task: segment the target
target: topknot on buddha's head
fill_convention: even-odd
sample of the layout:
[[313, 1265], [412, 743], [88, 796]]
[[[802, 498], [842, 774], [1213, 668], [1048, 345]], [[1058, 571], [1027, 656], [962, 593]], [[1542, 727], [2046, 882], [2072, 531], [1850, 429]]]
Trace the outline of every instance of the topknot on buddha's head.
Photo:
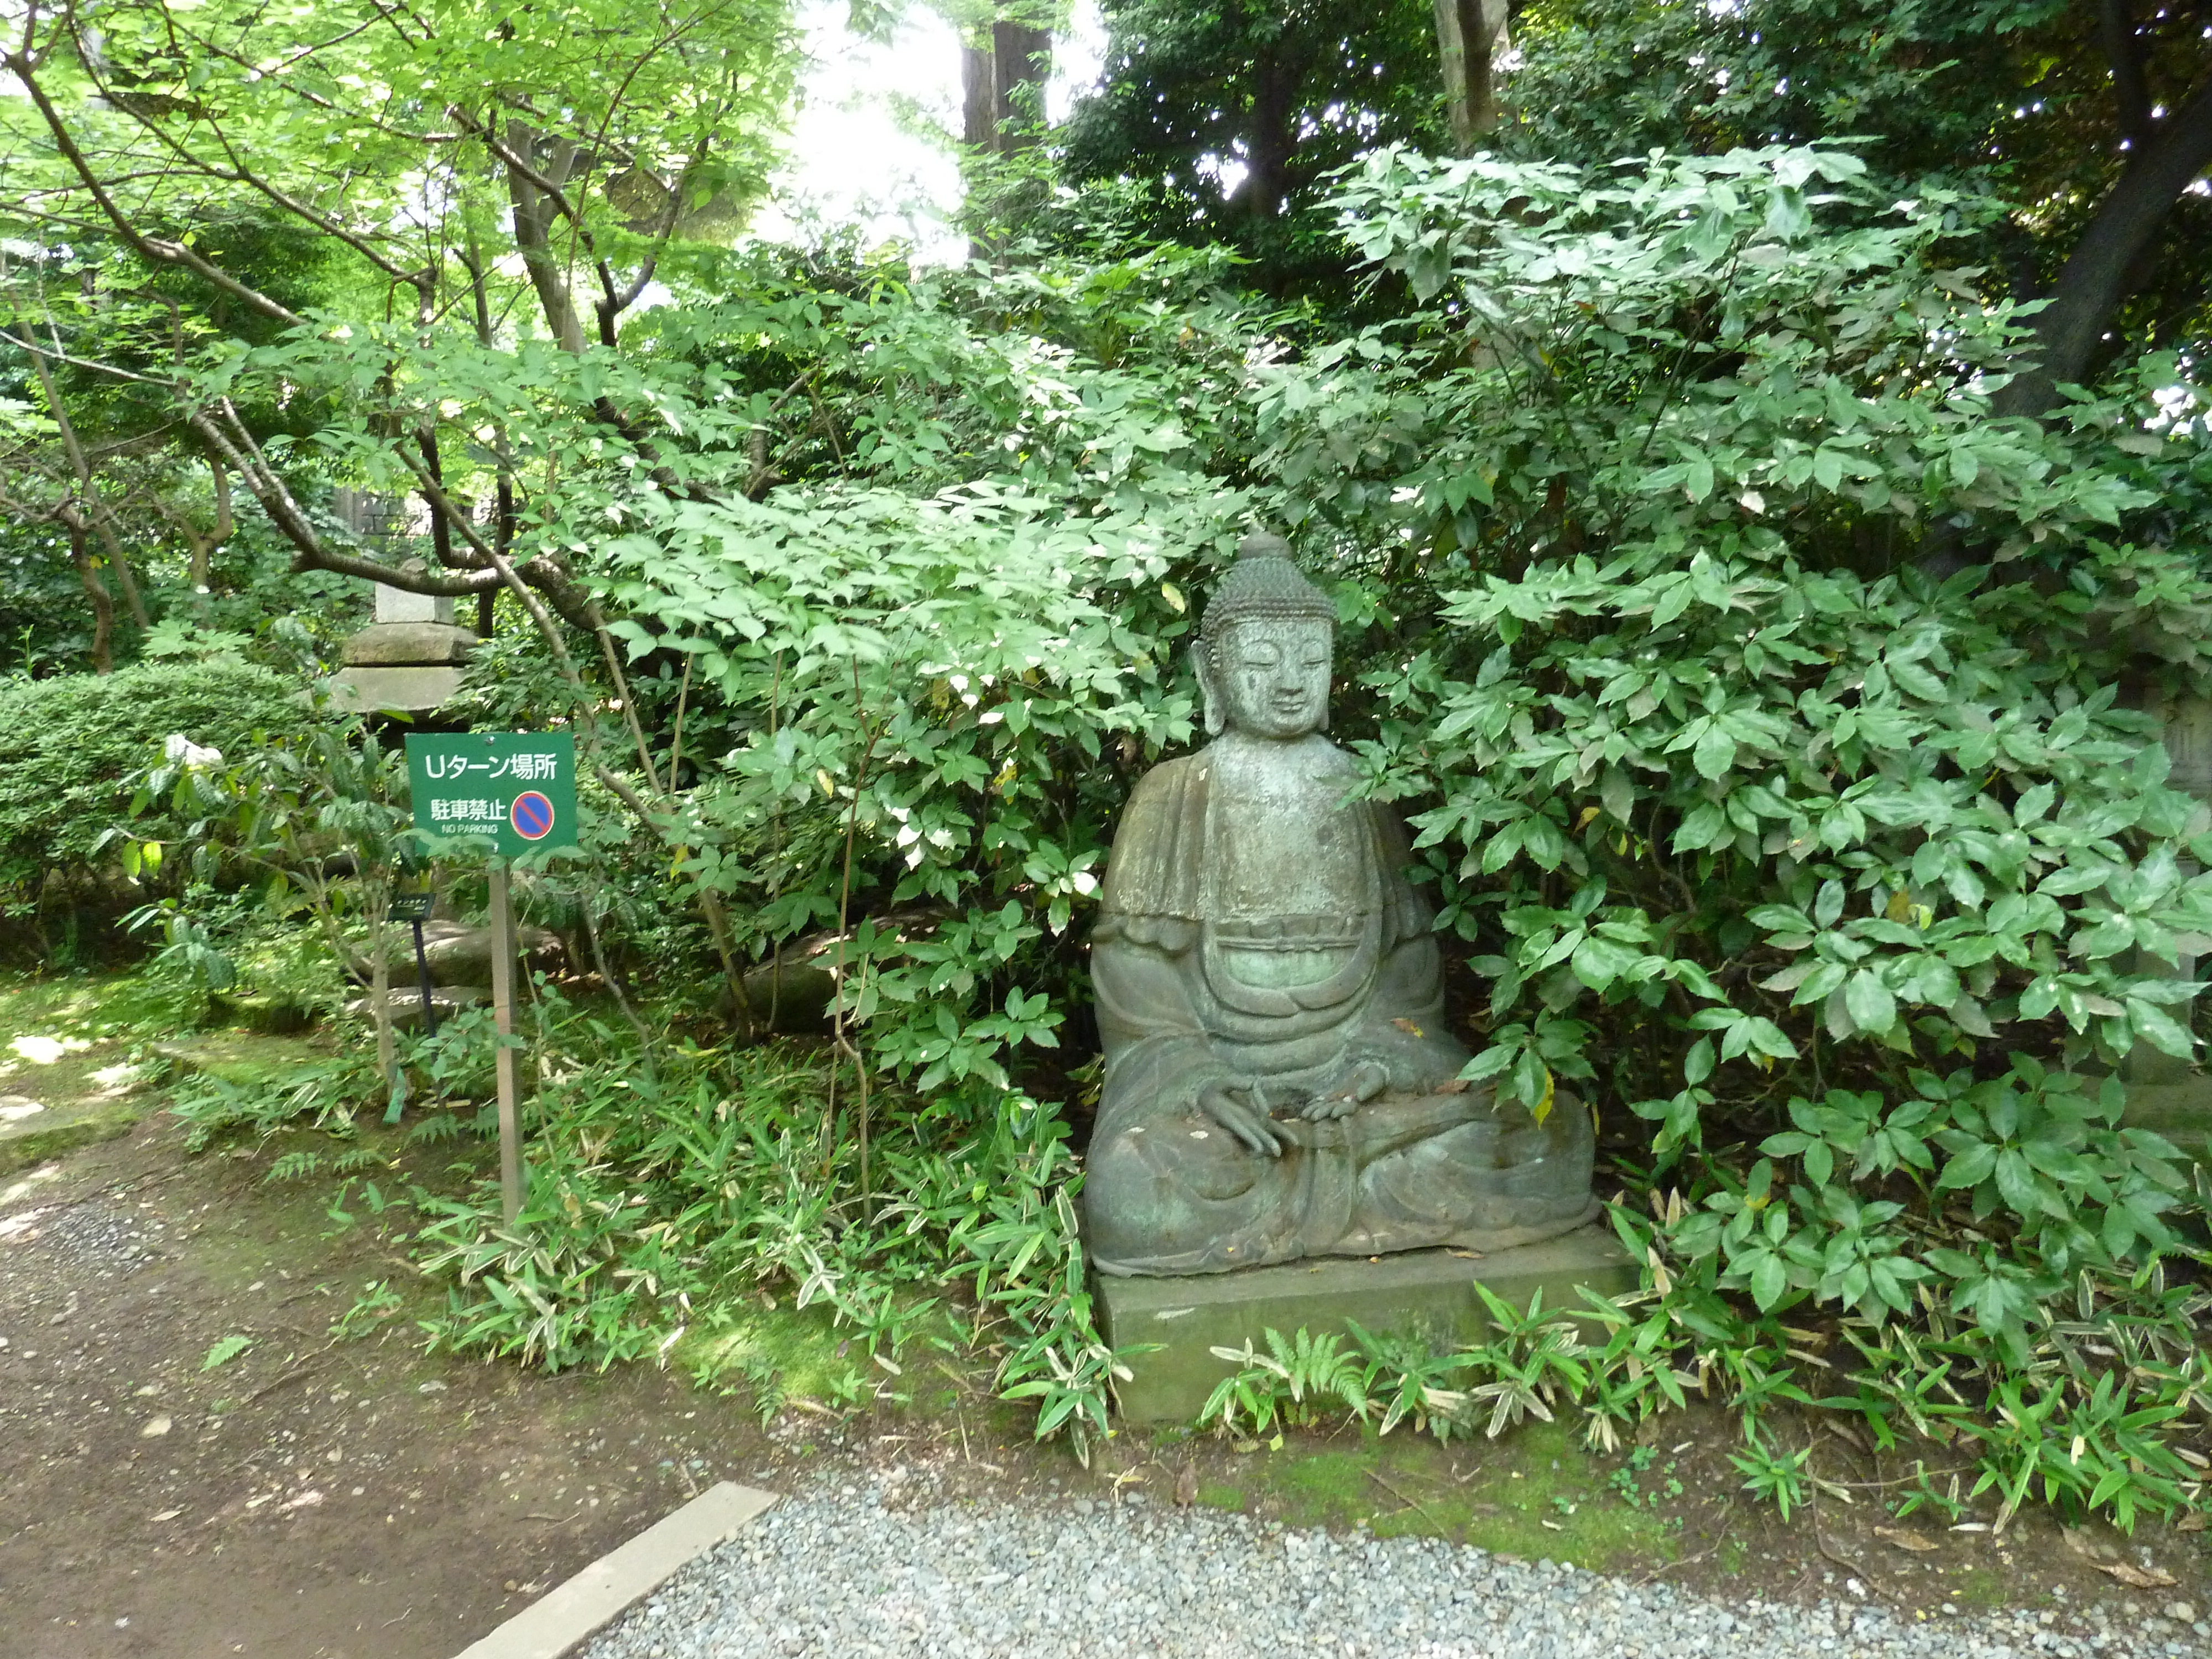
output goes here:
[[1231, 627], [1244, 621], [1317, 620], [1334, 626], [1337, 616], [1334, 603], [1299, 570], [1282, 538], [1260, 532], [1244, 538], [1239, 544], [1237, 562], [1219, 584], [1203, 616], [1199, 633], [1200, 643], [1210, 654]]

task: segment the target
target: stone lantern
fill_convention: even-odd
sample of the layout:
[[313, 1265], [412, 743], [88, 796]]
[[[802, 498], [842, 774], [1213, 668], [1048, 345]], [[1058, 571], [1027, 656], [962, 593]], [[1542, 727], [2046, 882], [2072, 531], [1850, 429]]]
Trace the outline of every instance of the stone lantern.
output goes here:
[[466, 657], [477, 641], [474, 630], [455, 625], [453, 598], [414, 594], [380, 583], [375, 586], [375, 621], [345, 641], [343, 669], [333, 678], [331, 689], [336, 706], [349, 710], [419, 713], [434, 710], [450, 702], [460, 689]]
[[[477, 641], [476, 631], [456, 625], [453, 598], [416, 594], [380, 583], [374, 585], [374, 622], [347, 640], [343, 650], [343, 666], [330, 683], [333, 702], [341, 709], [355, 712], [428, 713], [452, 701], [460, 688], [466, 659]], [[382, 558], [392, 558], [400, 540], [427, 531], [427, 526], [410, 526], [405, 499], [341, 489], [333, 494], [332, 514]], [[398, 567], [413, 572], [428, 568], [418, 560]]]

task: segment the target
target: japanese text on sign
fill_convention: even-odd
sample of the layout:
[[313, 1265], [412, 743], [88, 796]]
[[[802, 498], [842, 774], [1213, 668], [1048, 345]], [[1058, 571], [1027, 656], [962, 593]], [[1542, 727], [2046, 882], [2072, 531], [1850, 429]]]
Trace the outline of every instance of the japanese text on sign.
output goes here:
[[507, 815], [502, 803], [495, 799], [437, 798], [429, 802], [431, 821], [434, 823], [495, 823], [504, 820]]
[[[550, 781], [559, 775], [559, 759], [553, 752], [520, 752], [503, 757], [473, 759], [464, 755], [449, 753], [429, 753], [422, 757], [424, 775], [432, 780], [464, 781], [478, 775], [488, 779], [508, 778], [519, 781]], [[491, 816], [503, 816], [495, 811]]]

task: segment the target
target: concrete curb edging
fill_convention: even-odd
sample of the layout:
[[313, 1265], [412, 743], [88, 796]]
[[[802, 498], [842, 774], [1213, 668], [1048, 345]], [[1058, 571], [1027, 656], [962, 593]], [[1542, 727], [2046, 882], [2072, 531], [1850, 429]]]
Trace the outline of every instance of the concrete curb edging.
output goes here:
[[463, 1651], [457, 1659], [561, 1659], [695, 1559], [726, 1540], [777, 1499], [773, 1493], [726, 1481], [719, 1483], [627, 1542], [598, 1559]]

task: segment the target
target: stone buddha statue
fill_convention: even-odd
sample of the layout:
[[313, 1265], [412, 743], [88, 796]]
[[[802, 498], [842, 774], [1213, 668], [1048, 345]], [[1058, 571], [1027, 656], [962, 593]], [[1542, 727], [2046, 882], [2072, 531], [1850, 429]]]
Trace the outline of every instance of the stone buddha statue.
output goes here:
[[1279, 538], [1250, 536], [1205, 613], [1194, 654], [1212, 744], [1197, 754], [1161, 763], [1138, 783], [1114, 842], [1092, 945], [1092, 974], [1106, 1062], [1084, 1195], [1091, 1259], [1106, 1273], [1166, 1275], [1216, 1272], [1317, 1255], [1369, 1255], [1446, 1244], [1489, 1251], [1565, 1232], [1592, 1218], [1593, 1130], [1587, 1112], [1564, 1091], [1543, 1121], [1456, 1080], [1470, 1055], [1443, 1026], [1440, 956], [1425, 907], [1404, 874], [1409, 852], [1403, 823], [1384, 805], [1347, 799], [1358, 779], [1351, 759], [1325, 738], [1334, 607], [1295, 567]]

